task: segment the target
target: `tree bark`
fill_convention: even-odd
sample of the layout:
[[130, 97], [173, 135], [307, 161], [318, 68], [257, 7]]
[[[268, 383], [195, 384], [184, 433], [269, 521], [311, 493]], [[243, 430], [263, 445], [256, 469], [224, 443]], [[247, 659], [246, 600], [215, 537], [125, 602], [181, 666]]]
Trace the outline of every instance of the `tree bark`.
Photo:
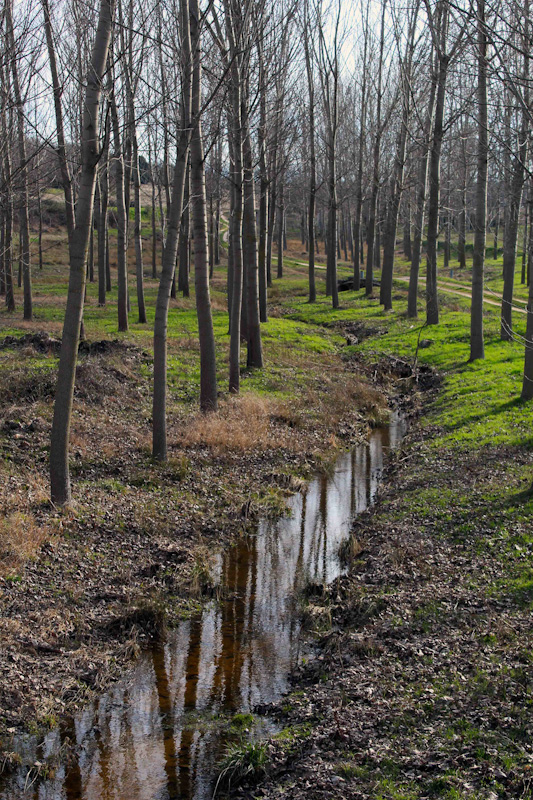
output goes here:
[[418, 314], [417, 304], [418, 290], [418, 283], [422, 249], [422, 242], [424, 230], [424, 217], [428, 178], [429, 155], [431, 132], [436, 94], [436, 82], [435, 77], [431, 83], [431, 90], [425, 119], [423, 141], [423, 150], [419, 164], [418, 186], [417, 191], [413, 244], [408, 295], [408, 308], [407, 313], [409, 318], [416, 318]]
[[182, 79], [182, 122], [175, 163], [171, 198], [168, 213], [166, 238], [156, 305], [154, 328], [154, 378], [152, 438], [153, 456], [157, 461], [167, 461], [167, 421], [166, 417], [167, 395], [167, 336], [168, 314], [172, 284], [175, 270], [180, 224], [182, 214], [187, 165], [191, 134], [190, 123], [192, 95], [191, 46], [190, 33], [189, 0], [180, 0]]
[[385, 12], [386, 4], [384, 0], [382, 8], [380, 40], [377, 87], [376, 122], [376, 131], [374, 140], [372, 185], [367, 232], [367, 264], [365, 280], [365, 294], [368, 299], [373, 296], [373, 285], [375, 250], [377, 202], [379, 189], [379, 168], [382, 128], [381, 118], [383, 61], [385, 28]]
[[113, 10], [112, 0], [101, 0], [98, 23], [87, 79], [82, 135], [82, 165], [74, 231], [70, 243], [70, 269], [68, 294], [59, 364], [51, 439], [50, 458], [51, 498], [54, 503], [65, 504], [70, 502], [71, 494], [68, 460], [68, 448], [77, 356], [85, 288], [87, 251], [92, 217], [96, 169], [99, 158], [99, 115], [103, 81], [111, 37]]
[[110, 105], [114, 143], [115, 178], [117, 215], [117, 273], [118, 295], [118, 330], [124, 332], [128, 330], [128, 286], [127, 263], [127, 208], [125, 194], [125, 174], [120, 132], [120, 126], [114, 89], [110, 88]]
[[435, 106], [435, 115], [429, 162], [428, 238], [427, 247], [426, 306], [426, 320], [429, 325], [438, 324], [439, 318], [437, 280], [437, 243], [439, 230], [440, 172], [441, 152], [443, 136], [443, 123], [449, 56], [446, 51], [447, 26], [449, 10], [447, 0], [443, 0], [439, 34], [440, 42], [438, 56], [438, 64]]
[[18, 55], [15, 41], [12, 11], [12, 0], [6, 0], [5, 7], [6, 26], [8, 37], [8, 45], [11, 52], [11, 71], [17, 118], [17, 132], [19, 163], [18, 171], [20, 187], [19, 198], [19, 223], [20, 251], [23, 285], [23, 316], [25, 320], [32, 320], [33, 316], [30, 251], [28, 175], [26, 148], [26, 140], [24, 106], [20, 85], [18, 67]]
[[214, 411], [217, 407], [216, 352], [210, 299], [207, 224], [207, 213], [204, 156], [201, 117], [201, 80], [202, 82], [200, 15], [198, 0], [190, 0], [190, 22], [193, 51], [192, 112], [193, 117], [190, 164], [194, 241], [195, 291], [200, 347], [200, 407], [203, 412]]
[[262, 368], [263, 360], [259, 308], [258, 275], [258, 252], [252, 151], [247, 111], [246, 109], [243, 114], [244, 205], [243, 230], [243, 244], [244, 260], [247, 278], [246, 285], [247, 325], [246, 333], [247, 337], [247, 368]]
[[[529, 34], [527, 30], [524, 36], [523, 69], [523, 85], [525, 89], [525, 107], [522, 111], [522, 117], [518, 151], [515, 155], [510, 177], [510, 190], [507, 203], [507, 224], [505, 230], [503, 262], [503, 287], [500, 331], [502, 340], [511, 341], [513, 337], [512, 320], [512, 309], [514, 285], [519, 218], [524, 182], [530, 132], [529, 127], [529, 91], [528, 87], [529, 79]], [[526, 23], [528, 29], [529, 0], [526, 0], [524, 11]]]
[[483, 317], [483, 293], [486, 240], [487, 181], [488, 169], [488, 122], [487, 99], [487, 38], [485, 26], [485, 0], [477, 0], [477, 38], [478, 84], [477, 88], [478, 112], [478, 141], [477, 164], [476, 207], [472, 278], [471, 332], [470, 341], [470, 361], [484, 358]]

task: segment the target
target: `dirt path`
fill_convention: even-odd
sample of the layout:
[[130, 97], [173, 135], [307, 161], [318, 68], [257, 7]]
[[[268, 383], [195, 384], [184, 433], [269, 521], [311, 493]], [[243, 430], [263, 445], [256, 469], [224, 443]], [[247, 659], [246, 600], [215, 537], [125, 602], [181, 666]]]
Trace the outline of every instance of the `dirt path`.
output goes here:
[[[439, 278], [438, 283], [438, 289], [448, 294], [453, 294], [471, 300], [471, 287], [459, 284], [447, 282]], [[501, 307], [501, 297], [489, 290], [484, 290], [484, 303], [496, 307]], [[513, 311], [527, 315], [527, 308], [515, 304], [522, 301], [514, 299]], [[409, 276], [396, 276], [395, 279], [408, 284]], [[426, 283], [426, 279], [420, 276], [419, 280], [424, 286]]]

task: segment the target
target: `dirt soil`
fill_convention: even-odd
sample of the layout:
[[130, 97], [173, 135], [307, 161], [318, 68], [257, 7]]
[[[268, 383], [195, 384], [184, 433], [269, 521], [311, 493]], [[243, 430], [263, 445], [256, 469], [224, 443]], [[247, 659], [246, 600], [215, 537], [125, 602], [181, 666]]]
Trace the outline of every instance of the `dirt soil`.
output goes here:
[[[207, 425], [194, 407], [175, 407], [169, 421], [170, 462], [156, 465], [150, 459], [150, 355], [122, 342], [84, 344], [78, 369], [71, 440], [71, 466], [75, 504], [68, 512], [55, 508], [48, 501], [48, 450], [52, 416], [55, 370], [43, 367], [42, 356], [57, 354], [57, 340], [33, 334], [20, 340], [11, 338], [2, 344], [2, 356], [11, 359], [10, 376], [0, 390], [0, 607], [0, 767], [9, 768], [13, 735], [26, 730], [39, 735], [79, 709], [94, 692], [100, 692], [133, 664], [140, 651], [178, 619], [191, 612], [212, 589], [210, 571], [212, 552], [254, 525], [259, 514], [280, 514], [285, 498], [324, 462], [324, 441], [332, 453], [364, 437], [370, 419], [380, 415], [395, 396], [416, 410], [419, 394], [413, 390], [409, 364], [386, 361], [369, 369], [346, 359], [345, 378], [362, 402], [345, 402], [334, 432], [302, 411], [260, 399], [224, 400], [220, 413]], [[240, 439], [234, 426], [236, 415], [248, 438]]]
[[[416, 798], [472, 798], [487, 800], [533, 798], [533, 623], [527, 594], [506, 589], [509, 573], [494, 523], [505, 510], [498, 502], [487, 508], [487, 486], [510, 484], [517, 505], [524, 486], [514, 488], [509, 466], [532, 461], [526, 449], [488, 449], [474, 455], [434, 447], [433, 438], [439, 431], [421, 432], [415, 425], [389, 466], [378, 504], [357, 519], [353, 531], [355, 555], [348, 575], [312, 595], [313, 618], [327, 622], [308, 634], [318, 647], [317, 657], [293, 676], [294, 692], [270, 710], [290, 734], [269, 744], [270, 765], [266, 777], [253, 787], [231, 789], [230, 797], [306, 800], [329, 798], [410, 800]], [[451, 492], [468, 499], [461, 508], [451, 506], [444, 515], [438, 498]], [[416, 500], [419, 491], [434, 499], [423, 508]], [[513, 524], [519, 533], [521, 523], [519, 516]]]

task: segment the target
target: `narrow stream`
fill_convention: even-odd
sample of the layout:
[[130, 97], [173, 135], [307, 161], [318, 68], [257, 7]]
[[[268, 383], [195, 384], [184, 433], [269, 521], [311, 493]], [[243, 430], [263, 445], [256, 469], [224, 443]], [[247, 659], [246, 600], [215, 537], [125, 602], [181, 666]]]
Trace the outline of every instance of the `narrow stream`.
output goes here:
[[[331, 476], [318, 476], [289, 501], [290, 514], [278, 520], [260, 520], [257, 534], [241, 541], [224, 555], [220, 565], [221, 602], [211, 604], [179, 626], [166, 643], [145, 654], [129, 680], [118, 684], [79, 714], [69, 729], [52, 730], [40, 746], [30, 739], [18, 744], [25, 764], [40, 761], [59, 753], [66, 736], [76, 743], [76, 759], [67, 764], [61, 761], [53, 776], [33, 781], [26, 768], [14, 773], [0, 788], [0, 800], [166, 800], [206, 800], [212, 796], [216, 765], [228, 740], [229, 721], [235, 713], [245, 713], [278, 699], [289, 688], [288, 675], [301, 656], [297, 596], [307, 583], [329, 583], [343, 571], [338, 557], [339, 545], [348, 537], [352, 519], [372, 502], [377, 491], [386, 453], [400, 442], [406, 427], [404, 419], [393, 413], [390, 424], [374, 430], [367, 442], [340, 456]], [[260, 722], [255, 735], [272, 731], [266, 718]]]

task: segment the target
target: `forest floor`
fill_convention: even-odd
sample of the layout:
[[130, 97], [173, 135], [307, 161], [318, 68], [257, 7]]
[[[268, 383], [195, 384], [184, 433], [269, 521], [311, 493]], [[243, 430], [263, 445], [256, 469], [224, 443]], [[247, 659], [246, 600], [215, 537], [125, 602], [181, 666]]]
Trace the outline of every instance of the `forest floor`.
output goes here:
[[303, 282], [294, 272], [272, 293], [271, 320], [262, 328], [266, 365], [263, 371], [242, 370], [242, 396], [233, 399], [226, 393], [228, 346], [223, 271], [216, 272], [212, 290], [219, 373], [219, 412], [206, 418], [198, 412], [199, 356], [194, 298], [173, 300], [169, 323], [169, 461], [161, 466], [151, 459], [151, 405], [152, 333], [156, 281], [146, 279], [149, 325], [138, 325], [132, 309], [128, 334], [117, 334], [116, 290], [109, 295], [107, 308], [97, 307], [95, 285], [89, 284], [84, 316], [86, 339], [80, 350], [71, 435], [71, 469], [74, 503], [68, 511], [56, 508], [48, 501], [48, 453], [62, 317], [66, 298], [66, 257], [61, 229], [47, 232], [45, 269], [34, 274], [35, 319], [24, 323], [20, 303], [15, 314], [0, 311], [0, 642], [0, 771], [10, 765], [13, 737], [22, 731], [41, 735], [123, 673], [143, 649], [167, 627], [194, 612], [205, 597], [213, 594], [216, 553], [234, 538], [253, 530], [259, 516], [280, 515], [290, 494], [318, 470], [326, 470], [339, 452], [365, 437], [369, 427], [387, 418], [399, 390], [412, 409], [417, 407], [419, 395], [398, 382], [397, 361], [385, 358], [371, 368], [356, 369], [343, 355], [353, 337], [341, 322], [332, 326], [288, 319], [276, 300], [292, 290], [302, 291]]
[[[269, 321], [263, 327], [266, 369], [242, 372], [243, 392], [237, 400], [220, 392], [220, 411], [206, 420], [197, 412], [199, 363], [194, 298], [174, 300], [169, 322], [170, 462], [162, 466], [150, 460], [151, 326], [156, 284], [147, 279], [148, 326], [137, 325], [133, 309], [128, 334], [116, 333], [116, 290], [105, 309], [97, 307], [95, 285], [89, 285], [85, 315], [87, 345], [80, 356], [72, 433], [73, 508], [64, 513], [48, 503], [47, 460], [57, 348], [66, 293], [64, 236], [50, 230], [44, 275], [35, 275], [35, 322], [0, 312], [3, 336], [13, 336], [0, 349], [0, 638], [0, 749], [8, 754], [12, 735], [21, 730], [42, 733], [121, 673], [164, 626], [191, 612], [212, 589], [211, 562], [214, 543], [220, 547], [253, 526], [259, 514], [280, 514], [287, 495], [380, 420], [400, 394], [416, 410], [424, 395], [409, 371], [416, 361], [442, 377], [442, 387], [392, 460], [378, 504], [356, 520], [349, 575], [308, 597], [318, 629], [307, 631], [319, 654], [294, 676], [294, 692], [272, 711], [284, 730], [264, 747], [270, 764], [257, 784], [231, 787], [230, 796], [304, 798], [527, 798], [533, 796], [532, 497], [531, 404], [519, 402], [523, 353], [521, 342], [500, 343], [497, 312], [486, 308], [486, 361], [468, 365], [468, 298], [442, 296], [442, 324], [432, 329], [405, 317], [406, 284], [397, 282], [393, 313], [384, 314], [378, 302], [346, 291], [336, 312], [322, 295], [316, 305], [306, 303], [306, 273], [294, 241], [282, 280], [276, 280], [269, 297]], [[220, 388], [226, 388], [228, 343], [223, 272], [212, 283]]]

